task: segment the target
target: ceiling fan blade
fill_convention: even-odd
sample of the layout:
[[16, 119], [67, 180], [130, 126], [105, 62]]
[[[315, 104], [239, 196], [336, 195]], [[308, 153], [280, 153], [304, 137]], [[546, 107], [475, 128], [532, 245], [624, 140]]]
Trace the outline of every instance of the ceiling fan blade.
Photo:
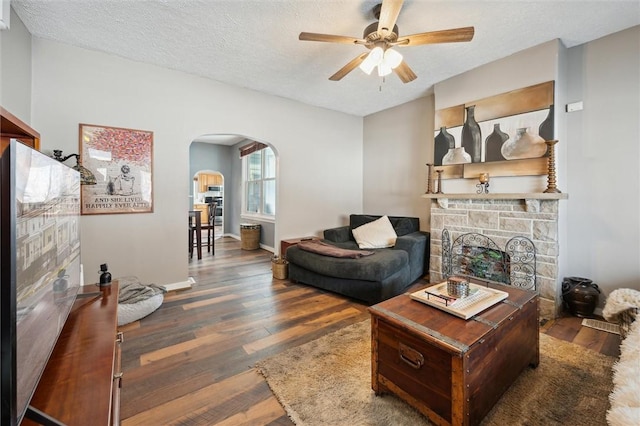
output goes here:
[[360, 55], [352, 60], [334, 74], [328, 79], [336, 82], [340, 80], [350, 72], [360, 65], [369, 53], [370, 52], [365, 52]]
[[408, 83], [416, 79], [417, 77], [410, 67], [407, 65], [405, 61], [402, 61], [398, 67], [393, 70], [403, 83]]
[[299, 40], [306, 41], [331, 42], [335, 43], [352, 44], [364, 44], [365, 40], [355, 38], [346, 36], [324, 34], [304, 32], [301, 32], [299, 36]]
[[388, 34], [392, 32], [403, 4], [403, 0], [383, 0], [381, 8], [377, 31], [381, 38], [385, 38]]
[[464, 27], [453, 29], [428, 32], [404, 36], [399, 38], [396, 42], [391, 44], [402, 46], [413, 46], [417, 45], [441, 43], [458, 42], [466, 42], [472, 40], [474, 33], [474, 27]]

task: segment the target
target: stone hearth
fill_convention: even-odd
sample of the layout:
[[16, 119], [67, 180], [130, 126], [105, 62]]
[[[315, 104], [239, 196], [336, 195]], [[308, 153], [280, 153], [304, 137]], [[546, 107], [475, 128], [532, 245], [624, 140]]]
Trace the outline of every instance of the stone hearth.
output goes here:
[[431, 283], [442, 281], [442, 229], [448, 229], [452, 240], [465, 233], [478, 233], [488, 236], [499, 246], [503, 247], [511, 237], [523, 236], [529, 238], [535, 245], [537, 254], [536, 261], [536, 283], [540, 298], [540, 318], [551, 319], [557, 316], [562, 307], [561, 286], [558, 277], [558, 200], [567, 198], [566, 194], [425, 194], [424, 198], [431, 198], [431, 243], [430, 276]]

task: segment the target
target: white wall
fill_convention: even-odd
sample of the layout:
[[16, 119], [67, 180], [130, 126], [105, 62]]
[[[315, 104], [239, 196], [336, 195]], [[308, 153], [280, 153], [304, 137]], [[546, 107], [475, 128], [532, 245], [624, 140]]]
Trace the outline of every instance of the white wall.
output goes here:
[[429, 230], [430, 201], [421, 197], [426, 191], [427, 163], [433, 160], [434, 96], [429, 96], [365, 117], [364, 122], [364, 177], [363, 181], [364, 213], [419, 217], [421, 230]]
[[568, 89], [568, 102], [583, 101], [584, 110], [567, 114], [569, 155], [567, 188], [570, 198], [567, 206], [568, 214], [567, 274], [590, 278], [600, 286], [605, 297], [615, 288], [628, 287], [640, 289], [640, 25], [569, 50], [567, 80], [572, 81]]
[[362, 118], [306, 105], [281, 98], [229, 86], [205, 79], [55, 42], [33, 38], [33, 127], [41, 133], [43, 152], [59, 147], [68, 153], [78, 151], [78, 123], [86, 123], [154, 131], [154, 212], [149, 214], [96, 215], [82, 217], [82, 258], [87, 284], [98, 279], [99, 264], [107, 262], [114, 276], [136, 275], [145, 283], [165, 284], [186, 281], [188, 274], [186, 213], [189, 208], [189, 144], [198, 135], [215, 133], [240, 134], [271, 143], [279, 152], [278, 213], [276, 228], [276, 242], [284, 238], [318, 233], [325, 228], [339, 225], [341, 214], [362, 210]]
[[10, 30], [0, 31], [0, 105], [27, 124], [31, 122], [31, 36], [26, 28], [12, 8], [10, 19], [11, 25]]

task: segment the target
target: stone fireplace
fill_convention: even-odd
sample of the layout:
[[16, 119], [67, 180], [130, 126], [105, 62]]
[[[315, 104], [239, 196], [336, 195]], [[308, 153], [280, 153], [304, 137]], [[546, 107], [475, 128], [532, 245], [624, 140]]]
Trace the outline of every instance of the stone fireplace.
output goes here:
[[485, 235], [495, 242], [499, 247], [504, 247], [509, 239], [516, 237], [527, 237], [535, 246], [536, 255], [535, 266], [535, 283], [540, 296], [540, 318], [554, 319], [560, 311], [562, 306], [561, 292], [558, 276], [558, 200], [567, 198], [566, 194], [538, 194], [425, 194], [424, 198], [431, 198], [431, 241], [430, 278], [431, 282], [439, 282], [443, 280], [442, 262], [442, 233], [444, 229], [448, 231], [452, 241], [463, 234], [474, 233]]

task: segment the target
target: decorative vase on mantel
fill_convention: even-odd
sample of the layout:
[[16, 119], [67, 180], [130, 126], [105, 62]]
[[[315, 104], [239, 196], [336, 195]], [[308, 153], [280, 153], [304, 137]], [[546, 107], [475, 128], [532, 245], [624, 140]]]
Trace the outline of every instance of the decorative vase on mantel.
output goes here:
[[501, 150], [504, 143], [509, 139], [509, 135], [500, 129], [500, 123], [495, 123], [493, 132], [486, 138], [485, 143], [485, 162], [500, 161], [506, 160], [502, 154]]
[[481, 162], [481, 131], [479, 125], [475, 119], [475, 105], [466, 107], [466, 119], [462, 127], [461, 145], [470, 156], [473, 163], [477, 163]]
[[440, 127], [440, 133], [434, 138], [434, 166], [441, 166], [442, 164], [443, 158], [447, 153], [449, 149], [453, 149], [455, 146], [455, 140], [454, 136], [447, 132], [446, 127]]
[[459, 147], [450, 149], [449, 150], [442, 160], [442, 165], [458, 164], [471, 163], [471, 156], [466, 152], [464, 147]]

